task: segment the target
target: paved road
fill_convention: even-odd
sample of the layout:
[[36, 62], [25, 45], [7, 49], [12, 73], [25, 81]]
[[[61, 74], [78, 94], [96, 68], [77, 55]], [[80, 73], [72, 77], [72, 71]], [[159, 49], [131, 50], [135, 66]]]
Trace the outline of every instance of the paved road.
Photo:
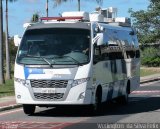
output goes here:
[[[120, 105], [116, 103], [110, 103], [105, 106], [104, 109], [101, 114], [95, 116], [87, 113], [85, 110], [77, 109], [69, 109], [43, 108], [38, 108], [36, 109], [36, 113], [32, 116], [28, 116], [24, 114], [22, 109], [21, 108], [14, 110], [3, 112], [1, 112], [0, 117], [0, 128], [4, 128], [4, 129], [8, 127], [17, 129], [17, 127], [20, 129], [28, 128], [33, 129], [44, 129], [48, 128], [53, 129], [63, 128], [70, 129], [80, 129], [84, 128], [91, 129], [106, 128], [113, 127], [113, 123], [117, 123], [120, 125], [115, 125], [123, 128], [125, 124], [119, 124], [122, 123], [130, 123], [132, 124], [128, 125], [131, 129], [132, 128], [144, 126], [150, 127], [160, 128], [160, 125], [154, 124], [155, 125], [151, 124], [152, 123], [159, 123], [160, 121], [160, 81], [158, 82], [150, 83], [141, 85], [141, 87], [132, 93], [129, 98], [129, 104], [124, 106], [125, 105]], [[133, 123], [150, 123], [149, 125], [136, 125]]]

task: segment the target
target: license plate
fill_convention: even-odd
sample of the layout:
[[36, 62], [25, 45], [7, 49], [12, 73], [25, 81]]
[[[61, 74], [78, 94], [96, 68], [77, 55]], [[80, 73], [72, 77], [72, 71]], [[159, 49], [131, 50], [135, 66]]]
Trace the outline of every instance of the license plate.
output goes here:
[[42, 88], [41, 93], [56, 93], [56, 90], [54, 89], [43, 89]]
[[52, 88], [33, 88], [34, 93], [56, 93], [56, 89]]

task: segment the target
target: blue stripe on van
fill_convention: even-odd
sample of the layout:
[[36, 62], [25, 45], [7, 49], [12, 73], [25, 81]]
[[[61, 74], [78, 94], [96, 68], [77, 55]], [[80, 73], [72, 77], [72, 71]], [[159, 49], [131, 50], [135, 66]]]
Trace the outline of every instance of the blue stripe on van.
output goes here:
[[44, 74], [44, 73], [43, 69], [31, 68], [25, 67], [24, 69], [25, 79], [27, 79], [30, 74]]

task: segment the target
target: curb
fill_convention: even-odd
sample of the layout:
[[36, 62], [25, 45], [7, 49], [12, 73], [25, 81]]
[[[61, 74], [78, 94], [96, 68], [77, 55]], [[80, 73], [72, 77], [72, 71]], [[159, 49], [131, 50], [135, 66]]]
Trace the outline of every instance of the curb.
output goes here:
[[0, 107], [0, 112], [4, 111], [18, 108], [22, 107], [22, 105], [20, 104], [13, 104], [15, 105], [3, 106], [5, 107]]
[[159, 81], [160, 79], [160, 77], [156, 77], [158, 78], [151, 78], [147, 80], [148, 79], [141, 81], [140, 80], [140, 84], [149, 83], [150, 82]]
[[[3, 106], [5, 107], [0, 107], [0, 112], [4, 111], [18, 108], [22, 107], [22, 104], [13, 104], [15, 105]], [[156, 77], [158, 78], [153, 78], [146, 80], [148, 79], [141, 81], [140, 80], [140, 84], [149, 83], [150, 82], [159, 81], [160, 79], [160, 77]]]

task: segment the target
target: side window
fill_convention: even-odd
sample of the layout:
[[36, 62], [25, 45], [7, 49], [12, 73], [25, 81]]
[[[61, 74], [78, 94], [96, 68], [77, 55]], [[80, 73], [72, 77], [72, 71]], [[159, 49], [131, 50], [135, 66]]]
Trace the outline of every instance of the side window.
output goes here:
[[109, 60], [109, 52], [108, 45], [103, 45], [100, 47], [102, 60]]
[[125, 51], [124, 55], [126, 52], [126, 56], [123, 58], [135, 58], [136, 54], [135, 50], [133, 49], [135, 44], [134, 45], [133, 38], [129, 33], [131, 32], [127, 31], [121, 30], [119, 31], [118, 32], [119, 42], [120, 42], [122, 47], [124, 47], [122, 48], [126, 50]]
[[126, 51], [127, 57], [128, 58], [134, 58], [136, 54], [137, 53], [133, 50], [128, 50], [130, 51]]
[[123, 53], [121, 52], [113, 52], [109, 53], [109, 59], [111, 60], [120, 59], [124, 59]]
[[134, 47], [138, 48], [139, 44], [138, 43], [137, 35], [133, 35], [132, 38], [132, 43], [134, 46]]
[[110, 29], [109, 28], [107, 33], [108, 39], [108, 43], [110, 46], [114, 46], [117, 45], [117, 31]]
[[100, 60], [101, 62], [101, 51], [100, 46], [95, 45], [94, 48], [94, 54], [93, 63], [95, 64], [99, 62]]
[[136, 58], [140, 58], [140, 51], [138, 50], [136, 50]]
[[118, 34], [118, 39], [122, 46], [129, 46], [129, 45], [131, 41], [130, 37], [128, 32], [123, 30], [119, 30], [117, 36]]
[[100, 46], [95, 45], [94, 48], [94, 56], [97, 56], [95, 57], [101, 56], [101, 51]]

